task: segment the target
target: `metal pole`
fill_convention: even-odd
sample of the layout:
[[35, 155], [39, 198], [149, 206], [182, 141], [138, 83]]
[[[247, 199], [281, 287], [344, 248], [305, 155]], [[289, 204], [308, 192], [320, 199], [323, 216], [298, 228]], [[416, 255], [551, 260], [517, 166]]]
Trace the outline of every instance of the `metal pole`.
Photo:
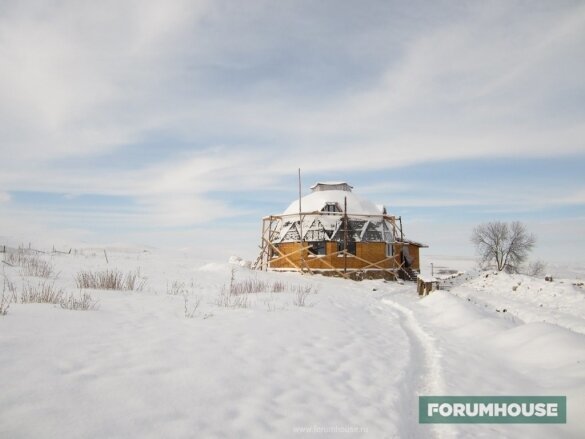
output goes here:
[[404, 240], [402, 225], [402, 223], [401, 216], [397, 219], [399, 219], [400, 226], [401, 242], [405, 241]]
[[347, 209], [347, 197], [344, 197], [344, 273], [348, 272], [347, 271], [347, 254], [348, 238]]
[[[302, 195], [301, 186], [301, 170], [302, 169], [298, 168], [298, 182], [299, 216], [299, 222], [300, 242], [301, 248], [305, 247], [304, 246], [303, 227], [302, 220], [302, 208], [301, 193]], [[301, 271], [304, 264], [304, 258], [303, 251], [301, 250], [300, 254], [301, 260]]]

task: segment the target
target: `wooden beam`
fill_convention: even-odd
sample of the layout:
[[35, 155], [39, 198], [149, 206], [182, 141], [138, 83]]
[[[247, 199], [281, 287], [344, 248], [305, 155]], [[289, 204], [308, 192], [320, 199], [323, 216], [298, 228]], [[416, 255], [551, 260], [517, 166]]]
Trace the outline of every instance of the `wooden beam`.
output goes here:
[[[301, 268], [296, 264], [290, 260], [288, 256], [304, 249], [302, 248], [290, 254], [286, 255], [283, 253], [276, 247], [270, 242], [264, 238], [263, 238], [269, 246], [273, 249], [279, 254], [281, 255], [281, 258], [277, 258], [276, 260], [284, 259], [288, 261], [291, 265], [295, 267], [301, 272]], [[271, 261], [269, 262], [275, 262], [275, 260]]]
[[[358, 255], [353, 255], [351, 256], [359, 260], [368, 264], [370, 265], [366, 266], [369, 267], [374, 266], [384, 271], [387, 271], [391, 269], [384, 267], [382, 267], [378, 265], [381, 261], [373, 263], [370, 262], [372, 261], [369, 261], [357, 256]], [[358, 269], [365, 269], [366, 267], [362, 267]]]
[[366, 266], [361, 268], [362, 269], [366, 269], [372, 266], [376, 266], [377, 267], [386, 270], [391, 268], [382, 267], [384, 268], [378, 266], [377, 264], [381, 264], [387, 261], [392, 259], [396, 259], [397, 256], [389, 256], [391, 257], [386, 257], [385, 259], [378, 261], [374, 263], [370, 263], [370, 264]]
[[274, 248], [281, 256], [278, 257], [270, 260], [270, 262], [276, 262], [296, 254], [300, 252], [309, 248], [308, 246], [304, 247], [302, 247], [290, 253], [285, 254], [281, 252], [278, 248], [271, 244], [270, 244], [272, 248]]

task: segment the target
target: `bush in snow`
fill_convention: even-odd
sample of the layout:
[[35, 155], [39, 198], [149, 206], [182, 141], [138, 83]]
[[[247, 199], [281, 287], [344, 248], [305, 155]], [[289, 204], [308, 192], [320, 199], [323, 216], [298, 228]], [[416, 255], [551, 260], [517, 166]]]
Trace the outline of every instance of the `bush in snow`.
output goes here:
[[83, 270], [77, 273], [75, 280], [78, 288], [104, 289], [119, 290], [133, 290], [140, 291], [144, 288], [145, 282], [144, 280], [139, 280], [140, 275], [139, 270], [135, 271], [130, 271], [124, 275], [123, 273], [116, 269], [108, 270], [93, 272]]

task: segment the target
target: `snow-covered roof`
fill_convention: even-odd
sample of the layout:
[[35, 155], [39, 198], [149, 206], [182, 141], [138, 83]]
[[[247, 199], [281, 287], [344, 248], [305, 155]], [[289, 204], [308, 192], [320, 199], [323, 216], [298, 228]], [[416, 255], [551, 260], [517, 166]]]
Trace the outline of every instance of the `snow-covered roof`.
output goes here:
[[439, 280], [432, 276], [427, 276], [420, 274], [417, 277], [422, 281], [426, 283], [437, 282]]
[[[347, 198], [347, 214], [375, 215], [382, 215], [382, 211], [373, 203], [367, 200], [363, 199], [351, 192], [340, 190], [327, 190], [325, 191], [317, 191], [305, 196], [301, 198], [301, 204], [302, 212], [306, 213], [313, 212], [320, 212], [327, 203], [337, 203], [341, 212], [344, 206], [344, 199]], [[299, 213], [299, 201], [295, 199], [283, 213], [285, 215]]]
[[331, 181], [329, 182], [318, 182], [313, 185], [310, 189], [314, 192], [320, 191], [339, 190], [350, 192], [353, 187], [346, 182], [340, 181]]

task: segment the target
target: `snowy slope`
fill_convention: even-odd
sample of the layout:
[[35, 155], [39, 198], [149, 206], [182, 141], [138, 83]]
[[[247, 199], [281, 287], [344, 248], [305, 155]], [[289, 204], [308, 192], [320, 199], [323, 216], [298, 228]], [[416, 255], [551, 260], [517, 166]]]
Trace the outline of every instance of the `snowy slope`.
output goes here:
[[[6, 316], [0, 316], [0, 437], [98, 438], [107, 437], [312, 437], [318, 431], [320, 437], [544, 437], [583, 437], [585, 429], [577, 419], [585, 417], [585, 335], [579, 332], [579, 310], [574, 311], [571, 325], [558, 326], [569, 320], [550, 317], [545, 323], [495, 311], [494, 306], [466, 300], [474, 293], [506, 297], [496, 282], [482, 286], [482, 277], [449, 292], [437, 292], [422, 300], [416, 298], [414, 286], [378, 281], [353, 282], [316, 276], [254, 272], [236, 265], [198, 260], [190, 255], [108, 249], [106, 262], [102, 248], [43, 257], [55, 266], [54, 287], [76, 293], [74, 277], [80, 270], [118, 269], [124, 272], [140, 269], [140, 278], [147, 283], [142, 291], [87, 290], [100, 302], [94, 311], [70, 311], [51, 304], [12, 304]], [[417, 401], [418, 394], [484, 394], [488, 395], [561, 394], [569, 396], [569, 423], [564, 426], [431, 426], [418, 424]], [[221, 296], [229, 284], [234, 269], [235, 284], [247, 279], [266, 282], [269, 291], [278, 282], [286, 291], [247, 294], [247, 308], [221, 307]], [[21, 269], [3, 264], [3, 275], [21, 289], [22, 285], [44, 281], [21, 275]], [[189, 307], [201, 300], [193, 318], [185, 318], [185, 296]], [[297, 306], [300, 292], [310, 287], [305, 306]], [[541, 312], [557, 315], [549, 306]], [[560, 295], [559, 304], [570, 296]]]
[[585, 335], [585, 288], [582, 281], [566, 279], [553, 279], [550, 283], [541, 278], [537, 278], [518, 274], [510, 275], [505, 273], [487, 272], [451, 292], [461, 297], [467, 298], [474, 303], [489, 307], [503, 313], [509, 313], [525, 322], [546, 322], [555, 324]]

